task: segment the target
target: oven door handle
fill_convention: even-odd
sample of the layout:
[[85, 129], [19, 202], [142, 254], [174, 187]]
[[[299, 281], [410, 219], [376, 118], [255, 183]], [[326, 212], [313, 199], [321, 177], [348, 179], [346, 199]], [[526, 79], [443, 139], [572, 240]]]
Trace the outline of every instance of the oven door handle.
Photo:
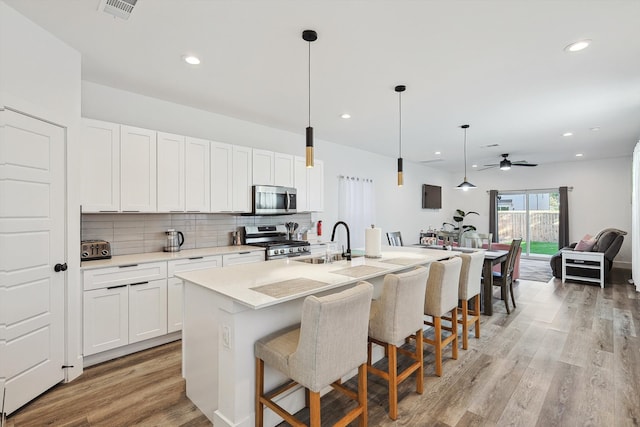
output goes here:
[[285, 196], [286, 200], [285, 207], [285, 211], [289, 211], [290, 207], [290, 195], [288, 191], [285, 191]]

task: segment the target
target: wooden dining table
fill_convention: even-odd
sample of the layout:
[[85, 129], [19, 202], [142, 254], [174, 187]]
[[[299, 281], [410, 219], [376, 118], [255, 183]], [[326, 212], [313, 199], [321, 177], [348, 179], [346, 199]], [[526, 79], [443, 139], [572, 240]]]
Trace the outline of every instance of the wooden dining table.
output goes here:
[[[504, 250], [485, 250], [484, 252], [483, 275], [483, 284], [481, 290], [481, 310], [484, 315], [492, 315], [493, 292], [493, 266], [501, 264], [504, 271], [504, 263], [506, 262], [508, 251]], [[449, 250], [452, 254], [463, 252], [464, 253], [473, 252], [479, 249], [464, 248], [460, 247], [454, 247]], [[426, 248], [444, 250], [443, 246], [435, 245], [422, 245], [418, 244], [413, 246], [420, 246]]]

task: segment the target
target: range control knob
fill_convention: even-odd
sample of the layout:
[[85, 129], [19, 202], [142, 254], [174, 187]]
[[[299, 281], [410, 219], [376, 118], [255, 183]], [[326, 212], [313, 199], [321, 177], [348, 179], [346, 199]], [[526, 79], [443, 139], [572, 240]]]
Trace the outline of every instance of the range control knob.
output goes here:
[[106, 256], [108, 255], [108, 251], [105, 249], [104, 248], [101, 252], [102, 256]]
[[81, 256], [83, 257], [81, 258], [85, 258], [89, 256], [89, 253], [87, 251], [83, 251], [85, 252], [82, 252]]
[[284, 254], [285, 252], [285, 250], [284, 249], [280, 249], [279, 252], [280, 254]]

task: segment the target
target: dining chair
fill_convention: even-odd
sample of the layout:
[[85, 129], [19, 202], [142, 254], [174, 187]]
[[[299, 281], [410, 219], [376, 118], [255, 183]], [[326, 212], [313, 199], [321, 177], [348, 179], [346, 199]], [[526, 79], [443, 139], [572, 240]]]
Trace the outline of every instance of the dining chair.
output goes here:
[[[416, 371], [416, 392], [422, 395], [424, 370], [423, 359], [423, 304], [429, 269], [424, 267], [418, 267], [413, 270], [398, 274], [387, 274], [384, 279], [383, 289], [380, 298], [372, 302], [369, 324], [368, 351], [367, 367], [369, 372], [387, 381], [388, 385], [389, 417], [393, 420], [397, 420], [398, 406], [398, 385]], [[382, 346], [385, 350], [385, 355], [388, 360], [386, 371], [374, 367], [371, 360], [372, 344]], [[398, 353], [408, 357], [412, 362], [398, 373]], [[407, 339], [416, 339], [414, 352], [401, 348]]]
[[[361, 426], [367, 426], [367, 333], [373, 286], [367, 282], [361, 282], [357, 285], [344, 291], [320, 297], [312, 296], [306, 297], [303, 303], [301, 323], [299, 327], [289, 328], [272, 334], [257, 341], [254, 346], [256, 362], [255, 407], [255, 426], [262, 427], [264, 422], [264, 407], [268, 407], [290, 424], [298, 426], [303, 424], [274, 401], [275, 397], [289, 390], [298, 384], [304, 386], [310, 417], [310, 426], [317, 427], [321, 426], [320, 403], [320, 392], [329, 385], [357, 402], [357, 406], [349, 411], [338, 423], [345, 426], [358, 418]], [[264, 367], [265, 363], [286, 375], [292, 380], [265, 395], [264, 388]], [[358, 388], [357, 393], [341, 384], [341, 378], [357, 368], [358, 370]]]
[[[458, 352], [457, 317], [459, 280], [462, 262], [460, 257], [456, 256], [447, 260], [431, 262], [424, 302], [424, 315], [431, 316], [432, 321], [425, 320], [423, 323], [434, 327], [434, 339], [423, 338], [424, 342], [435, 347], [435, 372], [437, 376], [442, 376], [442, 352], [444, 347], [452, 342], [452, 358], [457, 360]], [[450, 312], [451, 326], [442, 326], [442, 317]], [[449, 332], [449, 336], [443, 339], [442, 334], [443, 329]]]
[[479, 233], [474, 230], [469, 230], [462, 233], [460, 240], [461, 245], [466, 247], [477, 248], [485, 248], [491, 251], [492, 236], [494, 235], [491, 233]]
[[401, 232], [397, 231], [399, 232], [388, 232], [386, 233], [388, 241], [389, 246], [403, 246], [402, 235], [401, 237]]
[[504, 300], [507, 313], [510, 314], [510, 310], [508, 300], [510, 292], [514, 310], [516, 307], [515, 298], [513, 292], [513, 283], [514, 279], [513, 277], [516, 259], [518, 254], [522, 240], [521, 238], [512, 240], [510, 248], [503, 269], [499, 272], [493, 272], [493, 278], [492, 282], [494, 286], [500, 286], [501, 290], [501, 298]]
[[[475, 338], [480, 338], [480, 299], [482, 275], [484, 260], [484, 251], [478, 251], [468, 254], [461, 254], [462, 263], [459, 282], [458, 296], [461, 308], [461, 317], [457, 322], [462, 325], [462, 349], [468, 349], [468, 341], [469, 327], [474, 324], [475, 334]], [[469, 310], [469, 303], [473, 298], [473, 308]]]

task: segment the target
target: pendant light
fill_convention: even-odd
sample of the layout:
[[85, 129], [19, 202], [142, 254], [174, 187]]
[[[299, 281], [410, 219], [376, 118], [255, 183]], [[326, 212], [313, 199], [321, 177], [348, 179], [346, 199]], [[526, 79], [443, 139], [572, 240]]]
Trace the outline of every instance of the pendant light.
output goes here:
[[395, 90], [398, 94], [399, 98], [399, 156], [397, 162], [397, 185], [402, 188], [403, 185], [403, 170], [402, 147], [402, 110], [401, 93], [406, 90], [406, 86], [402, 85], [395, 86]]
[[310, 30], [304, 30], [302, 34], [303, 40], [307, 41], [309, 46], [308, 61], [308, 103], [309, 101], [308, 110], [308, 126], [306, 129], [306, 167], [310, 168], [314, 167], [314, 155], [313, 132], [310, 121], [311, 115], [311, 42], [317, 41], [317, 35], [316, 31]]
[[470, 126], [467, 124], [459, 126], [464, 130], [464, 179], [462, 183], [457, 186], [457, 188], [463, 190], [463, 191], [467, 191], [470, 189], [476, 188], [477, 187], [469, 182], [468, 183], [466, 172], [467, 174], [466, 165], [466, 140], [467, 130]]

